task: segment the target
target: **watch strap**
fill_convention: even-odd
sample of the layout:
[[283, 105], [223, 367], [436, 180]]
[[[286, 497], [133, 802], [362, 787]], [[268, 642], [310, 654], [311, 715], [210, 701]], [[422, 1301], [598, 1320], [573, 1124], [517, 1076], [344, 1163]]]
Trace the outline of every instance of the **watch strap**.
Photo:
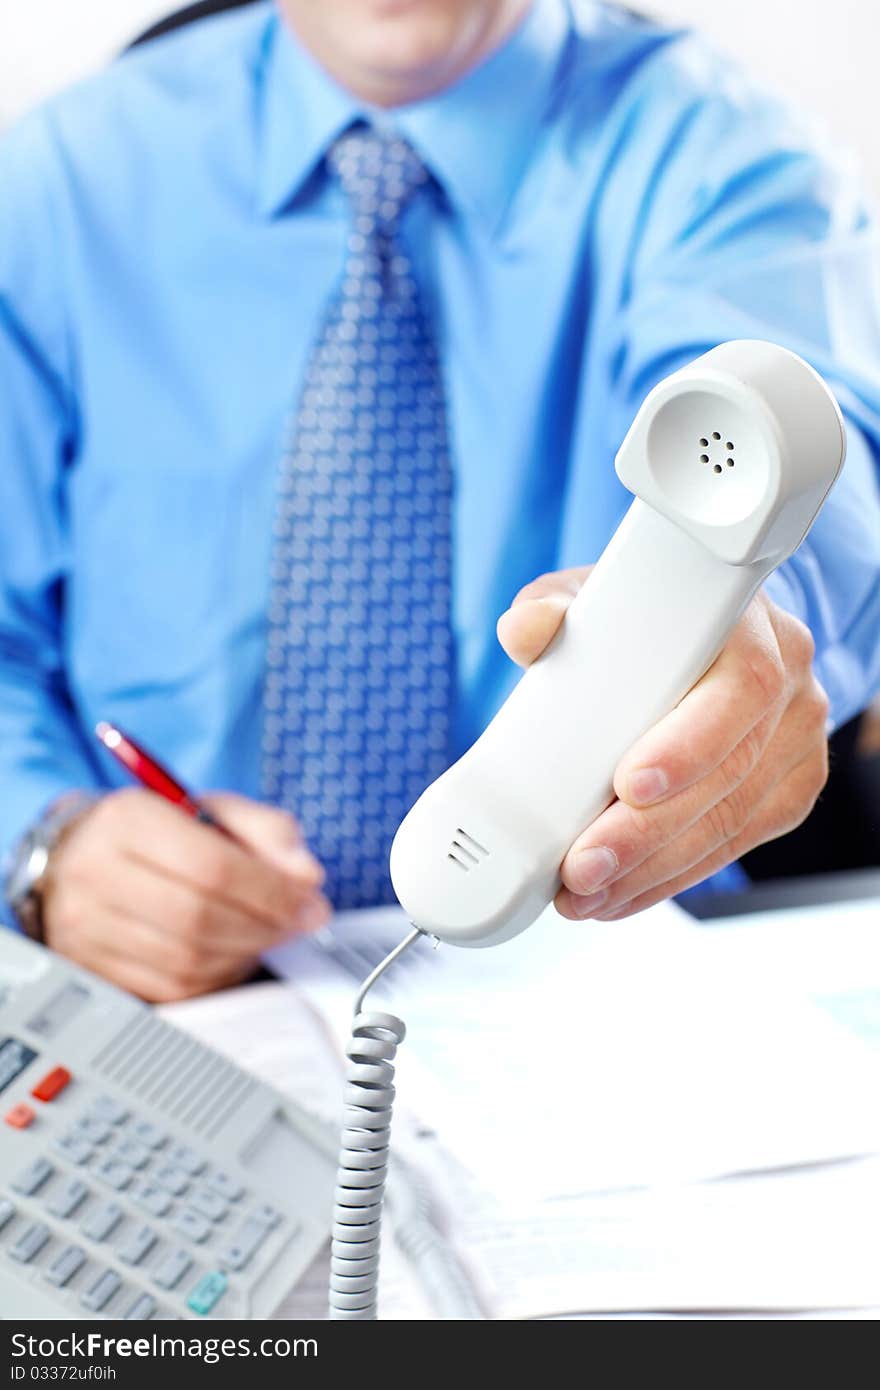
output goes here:
[[50, 803], [39, 818], [22, 836], [12, 855], [12, 866], [7, 874], [5, 885], [9, 904], [24, 933], [35, 941], [44, 942], [43, 894], [50, 871], [53, 854], [75, 822], [99, 799], [98, 794], [81, 791], [72, 791], [63, 794]]

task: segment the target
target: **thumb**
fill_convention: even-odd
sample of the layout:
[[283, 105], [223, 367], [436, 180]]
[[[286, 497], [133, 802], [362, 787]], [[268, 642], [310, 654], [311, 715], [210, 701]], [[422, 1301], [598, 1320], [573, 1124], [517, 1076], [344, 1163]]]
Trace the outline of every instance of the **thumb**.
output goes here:
[[556, 633], [570, 604], [588, 577], [593, 566], [585, 566], [542, 575], [519, 591], [510, 608], [498, 619], [497, 630], [498, 639], [506, 652], [519, 666], [527, 667], [543, 652]]
[[215, 792], [200, 799], [216, 819], [253, 850], [258, 855], [305, 883], [312, 883], [316, 886], [323, 882], [324, 873], [319, 862], [306, 847], [299, 824], [286, 810], [231, 792]]

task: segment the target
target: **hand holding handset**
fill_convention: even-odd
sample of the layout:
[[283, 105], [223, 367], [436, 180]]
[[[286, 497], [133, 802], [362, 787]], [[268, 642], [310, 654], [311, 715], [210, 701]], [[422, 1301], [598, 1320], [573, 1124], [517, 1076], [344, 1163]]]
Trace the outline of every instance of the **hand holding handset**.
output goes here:
[[726, 342], [663, 381], [647, 396], [617, 456], [617, 473], [636, 498], [545, 653], [531, 666], [473, 747], [425, 791], [399, 827], [391, 853], [391, 876], [400, 902], [417, 927], [443, 941], [465, 946], [487, 946], [506, 941], [530, 925], [556, 894], [561, 861], [572, 842], [611, 802], [613, 773], [624, 752], [679, 702], [710, 666], [762, 581], [802, 541], [843, 464], [846, 437], [837, 403], [819, 376], [797, 355], [765, 341]]

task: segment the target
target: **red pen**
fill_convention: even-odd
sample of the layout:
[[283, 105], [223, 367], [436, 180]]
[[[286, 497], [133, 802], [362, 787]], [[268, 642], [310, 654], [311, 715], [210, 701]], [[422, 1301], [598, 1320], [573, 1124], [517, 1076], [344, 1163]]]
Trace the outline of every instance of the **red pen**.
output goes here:
[[103, 745], [133, 776], [144, 787], [155, 792], [176, 805], [188, 815], [239, 843], [238, 837], [212, 815], [210, 811], [158, 762], [131, 738], [115, 726], [105, 721], [97, 723], [95, 731], [97, 737]]

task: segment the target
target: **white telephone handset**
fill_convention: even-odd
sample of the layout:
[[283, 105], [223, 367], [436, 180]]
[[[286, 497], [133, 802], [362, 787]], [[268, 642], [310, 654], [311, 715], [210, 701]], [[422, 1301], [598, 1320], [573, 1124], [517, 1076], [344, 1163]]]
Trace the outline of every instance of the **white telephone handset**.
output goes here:
[[819, 375], [798, 356], [766, 341], [736, 341], [719, 346], [660, 383], [646, 398], [617, 456], [617, 473], [636, 498], [546, 652], [529, 668], [491, 723], [467, 753], [424, 792], [401, 824], [390, 852], [393, 887], [416, 928], [366, 981], [358, 996], [347, 1070], [346, 1113], [334, 1209], [330, 1303], [331, 1318], [375, 1318], [380, 1224], [388, 1151], [396, 1049], [406, 1030], [393, 1014], [364, 1012], [364, 998], [374, 981], [420, 932], [463, 946], [487, 946], [506, 941], [532, 924], [556, 893], [561, 862], [571, 842], [610, 803], [615, 765], [636, 740], [679, 702], [710, 665], [760, 584], [801, 543], [843, 465], [846, 438], [838, 405]]
[[719, 346], [660, 383], [646, 398], [617, 456], [617, 475], [637, 496], [546, 652], [531, 666], [473, 747], [425, 791], [399, 827], [391, 853], [391, 876], [400, 902], [415, 924], [444, 942], [484, 947], [507, 940], [529, 926], [552, 899], [559, 884], [559, 866], [571, 842], [611, 802], [614, 768], [629, 747], [676, 704], [707, 670], [762, 581], [803, 539], [843, 464], [846, 437], [837, 403], [819, 376], [797, 355], [765, 341], [736, 341]]

